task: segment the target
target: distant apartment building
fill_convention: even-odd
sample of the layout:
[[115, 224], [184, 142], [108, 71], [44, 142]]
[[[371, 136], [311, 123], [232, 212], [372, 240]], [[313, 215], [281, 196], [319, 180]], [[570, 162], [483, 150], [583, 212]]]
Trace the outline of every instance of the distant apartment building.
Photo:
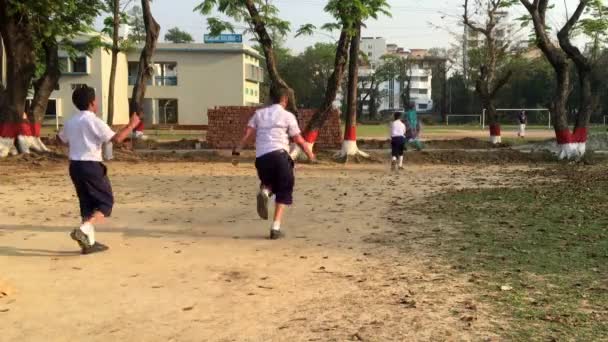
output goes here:
[[[207, 125], [207, 110], [216, 106], [260, 105], [260, 85], [263, 81], [263, 69], [259, 66], [263, 57], [254, 49], [242, 44], [182, 44], [158, 43], [154, 58], [154, 76], [148, 85], [144, 102], [145, 122], [149, 125], [157, 125], [202, 126]], [[139, 52], [135, 51], [128, 54], [128, 94], [131, 94], [138, 70]]]
[[[260, 104], [260, 85], [263, 81], [263, 69], [259, 66], [263, 57], [250, 47], [242, 44], [177, 44], [159, 43], [153, 58], [154, 75], [148, 85], [144, 102], [145, 122], [147, 126], [207, 126], [207, 109], [217, 106], [235, 106], [256, 105]], [[58, 86], [51, 95], [44, 124], [62, 123], [75, 113], [76, 109], [72, 103], [72, 91], [80, 85], [86, 84], [96, 90], [99, 117], [106, 121], [107, 117], [108, 94], [111, 65], [111, 52], [103, 48], [97, 48], [88, 55], [83, 53], [72, 55], [60, 51], [59, 59], [62, 72]], [[134, 49], [131, 53], [118, 55], [114, 103], [115, 112], [113, 124], [118, 125], [127, 123], [129, 118], [129, 102], [137, 72], [140, 49]], [[84, 44], [99, 33], [94, 33], [74, 39], [75, 45]], [[0, 65], [5, 65], [5, 61], [2, 57]], [[106, 42], [110, 42], [107, 37], [102, 37]], [[0, 73], [5, 73], [4, 66]]]
[[375, 65], [381, 61], [381, 57], [387, 53], [387, 44], [385, 39], [381, 37], [373, 38], [375, 37], [362, 37], [361, 41], [360, 50], [367, 58], [372, 65]]
[[[361, 43], [361, 51], [368, 56], [370, 61], [369, 65], [361, 65], [359, 75], [362, 80], [368, 79], [374, 74], [376, 70], [382, 63], [382, 57], [386, 55], [395, 55], [410, 60], [410, 101], [416, 110], [422, 112], [428, 112], [433, 110], [432, 89], [432, 71], [435, 64], [441, 62], [439, 59], [428, 56], [428, 51], [424, 49], [412, 49], [410, 50], [399, 47], [395, 44], [387, 44], [384, 38], [363, 37]], [[401, 110], [408, 104], [402, 104], [401, 95], [400, 82], [396, 79], [392, 79], [381, 83], [379, 89], [378, 111]], [[364, 102], [362, 107], [364, 112], [369, 111], [369, 103]], [[369, 83], [362, 82], [363, 87], [369, 86]]]

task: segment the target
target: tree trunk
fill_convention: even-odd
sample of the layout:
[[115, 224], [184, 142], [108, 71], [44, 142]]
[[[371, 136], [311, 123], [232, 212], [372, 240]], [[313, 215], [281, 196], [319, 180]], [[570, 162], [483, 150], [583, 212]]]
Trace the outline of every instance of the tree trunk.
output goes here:
[[567, 102], [570, 92], [570, 81], [569, 64], [566, 54], [561, 50], [557, 48], [549, 37], [545, 21], [548, 2], [544, 1], [531, 3], [529, 0], [520, 0], [530, 14], [533, 22], [537, 45], [554, 69], [556, 76], [556, 90], [550, 107], [557, 143], [559, 147], [558, 157], [561, 159], [575, 157], [577, 152], [572, 145], [573, 138], [568, 126], [567, 113]]
[[280, 75], [277, 67], [276, 58], [274, 52], [272, 39], [266, 28], [266, 26], [253, 0], [245, 0], [245, 4], [252, 20], [254, 30], [258, 36], [259, 42], [262, 47], [266, 60], [266, 65], [268, 70], [270, 81], [270, 88], [271, 94], [279, 89], [287, 89], [289, 94], [289, 102], [287, 110], [298, 116], [297, 102], [295, 94], [293, 90], [284, 80]]
[[152, 79], [154, 72], [152, 57], [154, 53], [159, 35], [160, 27], [152, 15], [149, 0], [141, 0], [145, 27], [146, 29], [146, 39], [144, 48], [142, 50], [140, 57], [137, 77], [131, 99], [131, 105], [130, 107], [138, 113], [143, 113], [143, 104], [148, 81]]
[[113, 17], [112, 58], [111, 65], [109, 86], [108, 97], [108, 108], [107, 125], [112, 126], [114, 122], [114, 113], [115, 109], [114, 107], [115, 89], [117, 66], [117, 62], [119, 51], [119, 40], [120, 18], [120, 0], [113, 0]]
[[[570, 38], [571, 31], [579, 20], [587, 5], [587, 2], [581, 1], [572, 16], [558, 34], [559, 43], [561, 48], [574, 63], [578, 75], [580, 88], [579, 90], [580, 104], [576, 114], [574, 131], [570, 143], [570, 151], [574, 150], [575, 158], [581, 157], [585, 154], [589, 123], [591, 115], [595, 109], [597, 101], [592, 89], [591, 82], [592, 63], [578, 48], [571, 43]], [[573, 156], [565, 156], [570, 158]]]
[[360, 34], [361, 30], [359, 22], [357, 24], [356, 33], [351, 39], [349, 58], [348, 90], [347, 95], [347, 111], [345, 121], [345, 126], [344, 141], [356, 141], [356, 123], [357, 104], [358, 82], [358, 59], [360, 43]]
[[441, 99], [442, 99], [440, 107], [441, 107], [441, 118], [443, 123], [447, 122], [448, 106], [449, 108], [448, 97], [448, 87], [447, 72], [445, 62], [441, 62], [440, 70], [441, 74], [442, 84], [441, 90], [442, 94]]
[[[334, 64], [334, 69], [328, 80], [324, 99], [320, 107], [315, 113], [307, 125], [304, 131], [303, 137], [308, 144], [312, 147], [318, 137], [320, 129], [328, 119], [334, 109], [334, 104], [337, 94], [340, 89], [344, 73], [348, 58], [348, 52], [350, 41], [347, 27], [344, 27], [341, 34], [338, 42]], [[297, 159], [301, 153], [299, 147], [295, 147], [291, 154], [293, 159]]]
[[61, 73], [60, 69], [57, 43], [53, 36], [41, 43], [45, 56], [45, 70], [41, 77], [36, 80], [33, 85], [34, 89], [34, 94], [28, 116], [28, 122], [21, 123], [21, 131], [18, 140], [18, 148], [21, 153], [28, 153], [32, 150], [39, 152], [48, 152], [49, 150], [40, 139], [41, 126], [44, 120], [47, 110], [49, 98], [57, 86]]
[[0, 35], [2, 36], [5, 49], [6, 63], [6, 82], [4, 94], [5, 108], [0, 114], [0, 157], [5, 157], [9, 154], [16, 154], [14, 142], [17, 136], [21, 135], [23, 117], [27, 97], [36, 68], [36, 59], [33, 38], [33, 30], [28, 17], [20, 13], [9, 0], [0, 0]]
[[355, 33], [352, 37], [351, 40], [349, 56], [349, 68], [347, 94], [347, 112], [345, 118], [345, 126], [344, 139], [342, 149], [338, 155], [338, 158], [344, 158], [345, 163], [347, 161], [349, 156], [355, 156], [360, 155], [368, 158], [368, 155], [360, 151], [357, 146], [357, 137], [356, 133], [357, 117], [357, 103], [358, 81], [359, 53], [360, 49], [361, 23], [357, 21], [355, 29]]

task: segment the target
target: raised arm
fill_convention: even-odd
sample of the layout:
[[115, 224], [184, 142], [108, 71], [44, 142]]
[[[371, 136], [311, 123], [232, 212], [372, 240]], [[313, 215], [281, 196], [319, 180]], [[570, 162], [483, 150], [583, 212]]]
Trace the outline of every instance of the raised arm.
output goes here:
[[300, 146], [300, 147], [305, 153], [309, 159], [309, 160], [313, 161], [315, 160], [315, 156], [309, 145], [303, 138], [300, 134], [297, 135], [292, 137], [292, 138], [296, 144]]
[[120, 143], [127, 139], [131, 132], [138, 126], [141, 121], [141, 120], [138, 115], [134, 114], [131, 117], [128, 125], [124, 127], [120, 130], [112, 137], [111, 142], [119, 144]]

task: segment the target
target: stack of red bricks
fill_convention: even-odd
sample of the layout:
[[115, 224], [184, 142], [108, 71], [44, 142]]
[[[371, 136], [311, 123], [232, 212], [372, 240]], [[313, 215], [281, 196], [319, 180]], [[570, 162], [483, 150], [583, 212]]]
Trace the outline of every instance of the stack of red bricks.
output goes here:
[[[217, 149], [231, 149], [238, 143], [242, 136], [249, 120], [259, 107], [235, 106], [228, 106], [226, 107], [218, 107], [208, 110], [208, 119], [207, 142], [209, 147]], [[340, 116], [338, 111], [333, 111], [330, 116], [319, 133], [315, 146], [322, 148], [339, 148], [342, 142]], [[311, 109], [303, 109], [299, 111], [298, 120], [301, 129], [304, 129], [316, 111]]]

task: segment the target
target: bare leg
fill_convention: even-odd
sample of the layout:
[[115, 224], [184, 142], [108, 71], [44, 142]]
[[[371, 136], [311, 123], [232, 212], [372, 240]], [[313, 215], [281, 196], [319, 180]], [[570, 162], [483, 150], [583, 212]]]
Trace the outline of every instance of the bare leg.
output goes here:
[[100, 224], [104, 223], [105, 219], [105, 215], [102, 213], [98, 211], [95, 211], [91, 216], [90, 218], [82, 222], [84, 223], [88, 223], [93, 225]]
[[282, 219], [286, 206], [285, 204], [277, 203], [276, 202], [274, 217], [274, 222], [275, 224], [278, 223], [280, 228], [280, 223], [282, 220]]
[[284, 235], [283, 234], [280, 229], [281, 222], [286, 206], [285, 204], [280, 203], [276, 203], [274, 216], [274, 220], [272, 225], [271, 230], [270, 238], [274, 240], [280, 238]]

